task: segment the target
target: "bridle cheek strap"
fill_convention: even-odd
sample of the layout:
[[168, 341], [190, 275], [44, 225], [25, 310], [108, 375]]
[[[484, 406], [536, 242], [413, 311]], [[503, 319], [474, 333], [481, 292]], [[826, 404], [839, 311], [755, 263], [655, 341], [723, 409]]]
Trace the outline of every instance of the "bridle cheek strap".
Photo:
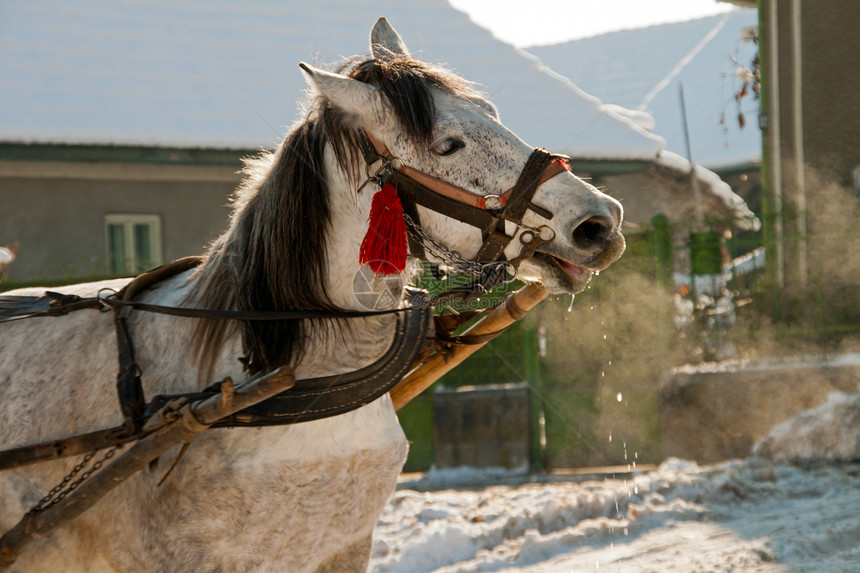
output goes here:
[[[549, 153], [541, 148], [534, 149], [513, 187], [498, 195], [479, 195], [445, 182], [433, 176], [404, 164], [392, 155], [385, 145], [366, 132], [358, 139], [368, 167], [368, 177], [377, 176], [381, 184], [390, 183], [395, 185], [404, 210], [414, 222], [419, 223], [416, 205], [420, 205], [481, 229], [484, 241], [475, 258], [478, 261], [496, 261], [503, 257], [505, 249], [513, 237], [505, 234], [505, 221], [511, 221], [521, 228], [523, 215], [530, 209], [546, 219], [552, 219], [553, 213], [531, 201], [538, 187], [561, 172], [570, 171], [569, 157]], [[531, 243], [522, 245], [530, 257], [537, 245], [553, 240], [539, 237], [537, 233], [530, 233]], [[423, 246], [410, 235], [410, 250], [417, 258], [425, 258]], [[517, 263], [524, 257], [522, 252], [517, 258]]]

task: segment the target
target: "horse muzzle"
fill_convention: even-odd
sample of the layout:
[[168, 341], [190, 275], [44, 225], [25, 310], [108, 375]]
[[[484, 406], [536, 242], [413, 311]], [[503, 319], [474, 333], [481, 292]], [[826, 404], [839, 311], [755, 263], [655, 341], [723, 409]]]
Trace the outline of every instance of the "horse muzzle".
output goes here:
[[556, 234], [556, 239], [537, 248], [533, 255], [524, 266], [525, 274], [539, 275], [539, 278], [550, 291], [556, 293], [575, 293], [584, 289], [595, 272], [605, 269], [617, 260], [624, 252], [626, 244], [620, 229], [623, 216], [622, 206], [610, 197], [602, 196], [599, 206]]
[[618, 259], [624, 251], [626, 244], [620, 229], [623, 216], [622, 206], [612, 198], [607, 197], [600, 212], [588, 216], [572, 226], [572, 230], [568, 233], [570, 253], [558, 253], [564, 256], [566, 260], [592, 270], [603, 270]]

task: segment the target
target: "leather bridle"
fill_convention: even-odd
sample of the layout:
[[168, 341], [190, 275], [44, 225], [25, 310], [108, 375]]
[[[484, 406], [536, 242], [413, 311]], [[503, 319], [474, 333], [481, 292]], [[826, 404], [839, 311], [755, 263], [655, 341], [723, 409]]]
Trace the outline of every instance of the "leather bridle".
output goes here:
[[[445, 182], [431, 175], [407, 165], [391, 153], [384, 144], [368, 133], [361, 132], [358, 140], [365, 160], [368, 178], [359, 189], [374, 181], [380, 187], [389, 183], [395, 187], [406, 215], [419, 226], [420, 220], [416, 206], [418, 205], [468, 224], [481, 230], [483, 243], [473, 259], [480, 262], [505, 261], [504, 251], [516, 235], [507, 235], [504, 223], [509, 222], [516, 224], [522, 251], [510, 262], [515, 271], [522, 260], [532, 256], [539, 246], [551, 242], [556, 234], [547, 224], [534, 229], [526, 226], [521, 222], [528, 209], [549, 220], [554, 216], [552, 212], [532, 202], [535, 192], [539, 186], [558, 174], [570, 170], [570, 158], [562, 155], [552, 154], [541, 148], [534, 149], [513, 187], [497, 195], [480, 195]], [[426, 260], [424, 246], [413, 232], [408, 235], [411, 255]]]

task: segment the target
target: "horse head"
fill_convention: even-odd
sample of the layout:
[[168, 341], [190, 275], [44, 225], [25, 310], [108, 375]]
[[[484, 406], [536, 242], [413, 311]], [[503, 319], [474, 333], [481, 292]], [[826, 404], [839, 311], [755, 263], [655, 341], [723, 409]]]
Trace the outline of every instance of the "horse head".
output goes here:
[[[300, 63], [313, 94], [305, 118], [292, 129], [277, 150], [247, 161], [245, 180], [236, 194], [230, 228], [211, 247], [192, 293], [193, 303], [206, 308], [337, 310], [362, 307], [354, 288], [356, 278], [364, 273], [361, 244], [378, 232], [385, 247], [397, 240], [398, 261], [387, 261], [405, 285], [407, 240], [413, 258], [445, 263], [453, 259], [473, 262], [478, 274], [501, 267], [527, 281], [539, 281], [552, 293], [575, 293], [584, 289], [594, 272], [610, 266], [624, 251], [621, 205], [571, 173], [567, 159], [531, 148], [502, 124], [497, 111], [470, 83], [447, 70], [411, 58], [401, 38], [385, 19], [378, 20], [371, 33], [371, 58], [349, 60], [333, 73]], [[307, 341], [306, 323], [291, 321], [241, 325], [252, 372], [297, 362]], [[404, 214], [385, 233], [367, 222], [382, 188], [395, 189]], [[221, 321], [201, 321], [194, 341], [202, 356], [212, 357], [232, 328]]]
[[[300, 64], [307, 80], [352, 135], [353, 144], [366, 134], [379, 158], [389, 170], [397, 171], [395, 183], [405, 181], [403, 174], [431, 188], [426, 192], [444, 195], [452, 201], [422, 199], [420, 190], [415, 192], [421, 232], [470, 259], [511, 261], [518, 267], [518, 277], [530, 281], [540, 281], [551, 293], [581, 292], [594, 272], [606, 268], [622, 254], [625, 244], [621, 231], [622, 205], [573, 174], [563, 158], [545, 154], [538, 173], [525, 173], [534, 167], [536, 151], [504, 126], [495, 107], [478, 93], [471, 84], [449, 72], [414, 60], [399, 35], [384, 18], [379, 18], [371, 33], [371, 60], [347, 64], [336, 74]], [[522, 186], [533, 187], [515, 216], [506, 216], [505, 194], [530, 177]], [[378, 179], [380, 163], [352, 168], [352, 189], [369, 174], [371, 183]], [[358, 194], [359, 213], [366, 219], [374, 190]], [[475, 220], [465, 223], [457, 203], [468, 203]], [[487, 236], [494, 233], [500, 240], [488, 259]], [[483, 218], [476, 208], [489, 214]]]

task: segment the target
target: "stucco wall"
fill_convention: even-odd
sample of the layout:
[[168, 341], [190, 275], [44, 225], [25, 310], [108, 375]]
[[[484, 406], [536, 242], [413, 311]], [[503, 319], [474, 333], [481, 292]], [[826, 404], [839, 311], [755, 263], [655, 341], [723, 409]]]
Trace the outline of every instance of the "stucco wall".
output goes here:
[[106, 273], [105, 214], [156, 214], [161, 217], [162, 255], [164, 261], [202, 252], [205, 246], [227, 226], [228, 199], [240, 179], [233, 168], [219, 167], [64, 163], [8, 162], [0, 164], [0, 244], [20, 241], [18, 258], [8, 269], [9, 281], [86, 277]]

